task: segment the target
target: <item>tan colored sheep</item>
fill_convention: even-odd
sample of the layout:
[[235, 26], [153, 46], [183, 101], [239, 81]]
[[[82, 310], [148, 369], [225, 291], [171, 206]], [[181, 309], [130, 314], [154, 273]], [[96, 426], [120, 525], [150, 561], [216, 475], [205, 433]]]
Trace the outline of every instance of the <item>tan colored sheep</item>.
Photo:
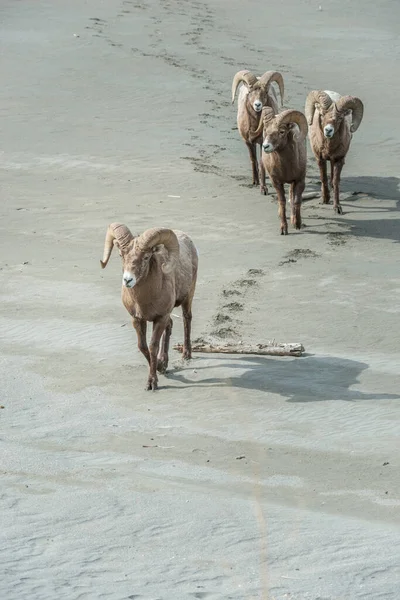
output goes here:
[[[183, 359], [191, 359], [191, 338], [192, 302], [196, 284], [198, 261], [197, 250], [189, 237], [181, 231], [162, 228], [153, 228], [146, 231], [139, 236], [133, 236], [127, 226], [119, 223], [113, 223], [108, 227], [101, 266], [106, 267], [114, 245], [118, 248], [123, 264], [122, 293], [122, 302], [132, 318], [138, 339], [138, 347], [148, 361], [150, 369], [146, 390], [156, 390], [158, 386], [157, 371], [163, 373], [167, 370], [169, 343], [172, 327], [171, 313], [174, 307], [182, 306], [184, 330]], [[153, 322], [153, 330], [149, 350], [146, 338], [147, 322]], [[159, 350], [162, 335], [161, 349]]]
[[309, 136], [311, 147], [319, 166], [322, 189], [322, 197], [323, 203], [328, 204], [330, 200], [330, 196], [327, 172], [327, 160], [331, 162], [331, 182], [334, 195], [333, 205], [335, 213], [342, 214], [342, 208], [339, 200], [341, 171], [345, 163], [345, 158], [349, 149], [353, 133], [358, 129], [363, 117], [363, 104], [359, 98], [350, 96], [341, 96], [337, 92], [315, 90], [309, 93], [306, 101], [305, 112], [309, 128]]
[[272, 108], [275, 115], [278, 111], [278, 102], [276, 94], [272, 84], [274, 81], [278, 84], [281, 97], [281, 103], [283, 103], [284, 89], [284, 84], [282, 75], [278, 72], [274, 71], [268, 71], [260, 77], [256, 77], [254, 74], [247, 70], [242, 70], [235, 74], [232, 84], [232, 103], [234, 102], [237, 89], [240, 83], [241, 85], [239, 92], [238, 103], [237, 122], [239, 133], [245, 142], [249, 152], [252, 167], [253, 185], [259, 185], [259, 168], [257, 156], [257, 144], [260, 144], [260, 156], [262, 138], [250, 140], [250, 132], [256, 130], [259, 124], [262, 108], [268, 106]]
[[262, 155], [260, 167], [260, 185], [261, 193], [266, 194], [267, 190], [265, 183], [265, 171], [267, 171], [278, 196], [279, 208], [279, 214], [281, 221], [281, 234], [285, 235], [289, 232], [286, 217], [286, 200], [284, 188], [285, 183], [290, 184], [291, 221], [296, 229], [301, 229], [301, 208], [302, 196], [305, 186], [306, 164], [307, 153], [306, 148], [306, 138], [308, 130], [307, 122], [304, 114], [296, 110], [286, 110], [276, 115], [271, 108], [267, 107], [262, 110], [262, 116], [258, 129], [250, 135], [256, 139], [262, 134]]

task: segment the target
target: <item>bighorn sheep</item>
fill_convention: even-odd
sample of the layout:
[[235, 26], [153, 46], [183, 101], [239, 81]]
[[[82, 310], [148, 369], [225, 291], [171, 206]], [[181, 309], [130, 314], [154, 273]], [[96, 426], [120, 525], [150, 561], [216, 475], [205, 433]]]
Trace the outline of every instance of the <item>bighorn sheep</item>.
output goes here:
[[290, 192], [291, 210], [291, 222], [297, 230], [301, 228], [301, 208], [302, 196], [305, 186], [306, 164], [306, 138], [308, 130], [307, 122], [304, 114], [296, 110], [286, 110], [275, 116], [272, 108], [266, 107], [262, 111], [262, 115], [258, 129], [250, 135], [256, 140], [262, 133], [262, 154], [260, 166], [260, 185], [261, 193], [266, 194], [267, 190], [265, 183], [265, 170], [267, 170], [272, 183], [277, 193], [279, 205], [279, 214], [281, 221], [281, 234], [287, 235], [288, 231], [286, 216], [286, 201], [284, 187], [285, 182], [291, 184]]
[[[127, 226], [119, 223], [112, 223], [107, 230], [101, 267], [105, 268], [109, 260], [114, 244], [118, 248], [123, 264], [122, 293], [122, 302], [132, 317], [138, 340], [138, 346], [150, 365], [150, 370], [146, 390], [156, 390], [158, 385], [157, 372], [165, 373], [168, 363], [168, 351], [172, 325], [171, 313], [174, 307], [182, 305], [184, 332], [183, 358], [191, 359], [191, 324], [192, 316], [191, 307], [196, 284], [198, 261], [197, 251], [191, 239], [184, 232], [163, 228], [154, 228], [147, 230], [139, 236], [133, 236]], [[153, 328], [149, 351], [146, 338], [147, 321], [153, 322]], [[159, 349], [161, 336], [163, 336], [160, 353]]]
[[343, 96], [333, 91], [313, 91], [309, 93], [306, 101], [305, 112], [309, 127], [309, 136], [311, 147], [319, 166], [322, 189], [322, 199], [324, 204], [329, 204], [330, 198], [327, 171], [327, 159], [331, 164], [331, 181], [334, 197], [333, 205], [335, 213], [342, 214], [342, 209], [339, 199], [340, 176], [345, 161], [345, 157], [349, 149], [353, 133], [358, 129], [363, 117], [363, 104], [359, 98], [348, 96]]
[[260, 157], [262, 138], [250, 140], [250, 132], [256, 130], [259, 124], [262, 108], [268, 106], [272, 108], [275, 115], [278, 111], [278, 103], [276, 93], [272, 86], [272, 82], [276, 82], [279, 87], [281, 98], [281, 103], [283, 103], [284, 89], [284, 83], [281, 73], [273, 71], [268, 71], [260, 77], [256, 77], [254, 74], [247, 70], [243, 70], [236, 73], [233, 79], [232, 86], [232, 103], [234, 103], [236, 91], [240, 83], [244, 84], [239, 89], [237, 120], [238, 129], [241, 136], [245, 142], [249, 151], [252, 168], [253, 181], [253, 185], [259, 185], [259, 175], [257, 153], [257, 144], [260, 144]]

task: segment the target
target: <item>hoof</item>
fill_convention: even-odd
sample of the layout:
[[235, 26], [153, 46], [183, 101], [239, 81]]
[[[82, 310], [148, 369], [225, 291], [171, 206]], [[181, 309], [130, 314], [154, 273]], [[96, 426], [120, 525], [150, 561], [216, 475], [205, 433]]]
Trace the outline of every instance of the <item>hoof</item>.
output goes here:
[[261, 195], [265, 195], [266, 197], [267, 193], [267, 189], [266, 187], [262, 187], [262, 185], [260, 189]]
[[334, 206], [334, 212], [337, 214], [341, 215], [343, 214], [343, 210], [341, 206], [342, 205], [336, 205], [338, 206]]
[[160, 360], [158, 360], [157, 365], [157, 371], [162, 374], [165, 374], [167, 370], [168, 365], [168, 361]]
[[191, 351], [187, 350], [185, 350], [184, 352], [183, 350], [182, 356], [183, 360], [191, 360], [192, 358]]
[[301, 221], [300, 221], [295, 217], [291, 217], [291, 223], [293, 227], [297, 230], [300, 230], [302, 225], [301, 226]]
[[158, 382], [156, 378], [149, 378], [145, 389], [147, 391], [156, 391], [158, 388]]

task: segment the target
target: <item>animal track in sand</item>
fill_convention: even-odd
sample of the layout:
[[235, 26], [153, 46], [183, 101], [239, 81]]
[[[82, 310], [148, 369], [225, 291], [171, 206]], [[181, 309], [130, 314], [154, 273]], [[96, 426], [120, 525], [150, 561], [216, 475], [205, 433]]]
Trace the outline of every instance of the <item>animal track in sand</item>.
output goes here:
[[243, 311], [244, 305], [238, 302], [231, 302], [231, 303], [224, 305], [222, 308], [227, 310], [230, 311], [236, 312]]
[[304, 258], [316, 258], [321, 256], [319, 254], [309, 249], [294, 249], [285, 255], [286, 260], [279, 262], [279, 267], [285, 264], [296, 263], [299, 259]]
[[332, 232], [327, 234], [327, 238], [328, 242], [331, 246], [342, 246], [346, 244], [348, 240], [346, 238], [346, 234], [342, 232]]
[[230, 322], [232, 321], [232, 318], [228, 315], [221, 313], [217, 313], [215, 317], [214, 318], [214, 323], [216, 324]]
[[[232, 301], [228, 303], [225, 301], [220, 307], [213, 318], [213, 328], [210, 335], [214, 338], [227, 339], [227, 338], [234, 339], [240, 337], [240, 327], [244, 324], [235, 315], [244, 312], [245, 307], [244, 302]], [[260, 269], [249, 269], [243, 277], [234, 281], [226, 287], [222, 289], [221, 295], [224, 300], [237, 296], [244, 301], [250, 290], [257, 288], [258, 284], [258, 279], [264, 276], [264, 271]]]

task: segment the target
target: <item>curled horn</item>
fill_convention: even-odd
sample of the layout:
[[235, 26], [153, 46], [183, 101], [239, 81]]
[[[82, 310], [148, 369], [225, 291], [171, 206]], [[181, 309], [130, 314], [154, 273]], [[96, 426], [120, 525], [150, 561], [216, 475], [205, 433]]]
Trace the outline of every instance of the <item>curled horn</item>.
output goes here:
[[133, 238], [132, 234], [126, 225], [119, 223], [111, 223], [108, 228], [106, 235], [103, 256], [103, 260], [99, 262], [104, 270], [108, 262], [111, 255], [114, 244], [117, 243], [120, 249], [126, 247]]
[[337, 110], [340, 111], [352, 110], [352, 119], [351, 132], [355, 132], [358, 128], [361, 123], [363, 116], [364, 107], [362, 102], [359, 98], [350, 96], [342, 96], [336, 103]]
[[254, 141], [261, 136], [264, 126], [275, 116], [272, 108], [267, 106], [268, 107], [263, 107], [261, 115], [257, 129], [254, 131], [250, 131], [250, 141]]
[[237, 89], [239, 83], [244, 82], [249, 89], [258, 81], [256, 76], [248, 70], [241, 70], [235, 74], [232, 84], [232, 103], [234, 102]]
[[[170, 265], [174, 263], [175, 258], [179, 255], [179, 243], [176, 234], [171, 229], [163, 228], [152, 228], [145, 231], [137, 240], [137, 244], [141, 251], [146, 251], [158, 245], [163, 244], [167, 250], [170, 256]], [[164, 265], [164, 271], [166, 271], [166, 265]]]
[[276, 116], [279, 125], [282, 125], [290, 123], [296, 123], [299, 127], [301, 135], [303, 139], [307, 136], [308, 130], [308, 126], [307, 121], [305, 116], [302, 112], [295, 110], [286, 110]]
[[308, 94], [305, 107], [305, 113], [308, 125], [312, 125], [315, 109], [316, 102], [320, 106], [323, 111], [327, 111], [332, 104], [332, 100], [328, 94], [323, 91], [319, 90], [313, 90]]
[[163, 264], [163, 271], [166, 272], [170, 271], [173, 267], [175, 260], [179, 254], [179, 243], [176, 234], [171, 229], [163, 228], [152, 228], [145, 231], [137, 240], [137, 244], [141, 251], [149, 250], [158, 245], [163, 244], [167, 250], [170, 256], [169, 264]]
[[264, 86], [268, 89], [272, 82], [276, 82], [279, 87], [281, 99], [281, 105], [283, 105], [284, 91], [284, 83], [283, 78], [280, 72], [272, 71], [267, 71], [262, 75], [258, 81], [258, 84]]

